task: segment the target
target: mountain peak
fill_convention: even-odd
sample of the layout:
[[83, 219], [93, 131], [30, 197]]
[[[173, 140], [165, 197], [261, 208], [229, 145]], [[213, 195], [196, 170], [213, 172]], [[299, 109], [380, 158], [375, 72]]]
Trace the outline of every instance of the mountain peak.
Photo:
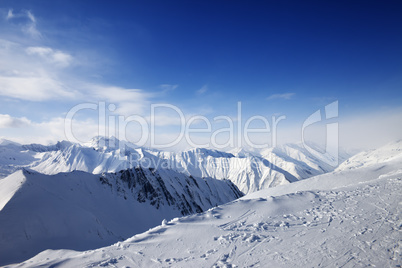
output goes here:
[[0, 139], [0, 145], [3, 146], [12, 145], [16, 146], [20, 146], [22, 145], [18, 143], [13, 141], [1, 138]]
[[204, 156], [223, 157], [230, 158], [235, 157], [232, 153], [228, 153], [220, 151], [214, 149], [202, 148], [198, 147], [186, 151], [183, 153], [189, 153], [200, 154]]
[[108, 137], [104, 136], [94, 136], [89, 142], [85, 143], [83, 143], [83, 146], [88, 147], [94, 148], [98, 151], [107, 152], [123, 148], [127, 151], [127, 148], [135, 149], [139, 148], [138, 146], [130, 142], [120, 140], [113, 136]]

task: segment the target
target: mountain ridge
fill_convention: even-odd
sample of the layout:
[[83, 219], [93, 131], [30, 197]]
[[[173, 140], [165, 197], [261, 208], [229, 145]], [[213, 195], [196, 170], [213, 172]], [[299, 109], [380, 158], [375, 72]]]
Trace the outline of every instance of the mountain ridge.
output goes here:
[[[114, 172], [138, 166], [171, 169], [181, 173], [198, 177], [209, 177], [219, 179], [230, 179], [244, 194], [262, 189], [290, 183], [334, 170], [335, 168], [312, 155], [300, 145], [284, 145], [280, 147], [269, 148], [259, 152], [248, 152], [244, 149], [237, 149], [232, 153], [203, 148], [195, 148], [181, 152], [169, 152], [139, 147], [127, 142], [122, 142], [114, 138], [98, 137], [93, 138], [91, 142], [84, 144], [77, 144], [66, 141], [62, 141], [48, 146], [35, 144], [14, 146], [0, 146], [0, 176], [5, 177], [20, 168], [25, 167], [47, 174], [54, 174], [60, 172], [68, 172], [74, 170], [80, 170], [96, 174], [100, 174], [104, 172]], [[8, 159], [10, 154], [14, 155], [15, 160]], [[341, 162], [348, 156], [340, 155]]]

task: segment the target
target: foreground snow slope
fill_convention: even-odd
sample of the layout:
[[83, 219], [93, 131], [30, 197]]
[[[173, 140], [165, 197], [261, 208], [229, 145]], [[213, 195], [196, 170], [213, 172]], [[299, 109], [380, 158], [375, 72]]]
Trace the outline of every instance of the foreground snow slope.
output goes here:
[[33, 256], [43, 250], [51, 248], [56, 249], [65, 248], [82, 250], [109, 245], [160, 224], [162, 220], [204, 211], [212, 207], [229, 202], [242, 196], [241, 192], [228, 180], [203, 179], [190, 177], [170, 170], [160, 170], [135, 168], [114, 174], [93, 175], [89, 173], [78, 171], [53, 175], [46, 175], [26, 170], [20, 170], [0, 181], [0, 265], [24, 260]]
[[[135, 145], [112, 138], [96, 137], [87, 144], [81, 145], [63, 141], [54, 145], [46, 146], [36, 144], [22, 145], [7, 142], [3, 145], [0, 144], [0, 177], [4, 177], [24, 166], [46, 174], [53, 174], [78, 170], [99, 174], [106, 172], [115, 172], [137, 166], [172, 169], [178, 172], [197, 177], [209, 177], [219, 179], [230, 179], [242, 192], [247, 193], [304, 179], [331, 171], [335, 168], [310, 153], [301, 145], [291, 144], [268, 149], [258, 153], [249, 153], [243, 150], [232, 153], [227, 153], [214, 150], [198, 148], [182, 152], [166, 152], [136, 147]], [[341, 154], [341, 161], [345, 160], [345, 155]]]
[[[47, 250], [20, 264], [10, 267], [186, 267], [287, 267], [365, 267], [369, 266], [384, 267], [399, 267], [402, 263], [402, 226], [401, 211], [402, 169], [402, 154], [395, 154], [393, 159], [353, 169], [342, 170], [286, 185], [260, 191], [197, 215], [176, 219], [131, 238], [108, 247], [82, 252], [67, 250]], [[387, 148], [376, 151], [381, 154], [387, 154]]]

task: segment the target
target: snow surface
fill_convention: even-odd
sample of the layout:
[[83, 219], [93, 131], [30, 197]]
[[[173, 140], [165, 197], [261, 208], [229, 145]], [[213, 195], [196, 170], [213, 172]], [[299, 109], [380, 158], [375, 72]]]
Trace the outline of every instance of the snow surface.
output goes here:
[[21, 145], [17, 143], [6, 140], [2, 139], [4, 140], [0, 140], [0, 179], [5, 177], [9, 175], [24, 166], [30, 165], [34, 162], [40, 159], [36, 157], [38, 153], [26, 149]]
[[[96, 137], [90, 142], [84, 145], [76, 144], [65, 141], [49, 146], [35, 144], [27, 145], [15, 145], [11, 144], [0, 145], [0, 177], [4, 177], [23, 167], [27, 167], [42, 173], [49, 174], [79, 170], [97, 174], [108, 172], [114, 172], [138, 166], [171, 169], [175, 171], [196, 177], [209, 177], [219, 179], [230, 179], [244, 194], [267, 188], [290, 183], [335, 170], [334, 168], [318, 157], [314, 156], [300, 145], [292, 144], [268, 149], [261, 152], [248, 152], [243, 149], [236, 149], [231, 153], [202, 148], [197, 148], [182, 152], [167, 152], [137, 147], [133, 144], [112, 138]], [[340, 154], [340, 161], [346, 160], [346, 155]]]
[[219, 180], [207, 178], [202, 179], [191, 177], [169, 170], [160, 170], [136, 168], [113, 174], [96, 175], [80, 171], [50, 175], [46, 175], [27, 170], [20, 170], [0, 181], [0, 265], [21, 261], [25, 260], [46, 249], [56, 249], [65, 248], [79, 250], [84, 250], [108, 245], [128, 238], [137, 233], [143, 232], [161, 223], [163, 219], [169, 220], [175, 217], [192, 214], [204, 211], [212, 207], [229, 202], [242, 196], [241, 192], [228, 180]]
[[374, 150], [357, 154], [341, 164], [337, 169], [338, 170], [353, 169], [361, 167], [369, 166], [374, 164], [386, 162], [391, 161], [396, 158], [399, 158], [402, 153], [402, 140], [392, 142], [384, 146], [379, 150]]
[[[107, 247], [81, 252], [69, 250], [46, 250], [24, 262], [9, 267], [369, 267], [402, 267], [402, 222], [401, 216], [402, 164], [402, 152], [386, 157], [391, 152], [395, 152], [402, 142], [381, 148], [371, 154], [386, 156], [374, 162], [364, 154], [353, 160], [360, 165], [351, 169], [346, 165], [333, 172], [290, 184], [255, 192], [240, 199], [196, 215], [173, 219], [148, 231]], [[365, 159], [371, 162], [366, 165]]]

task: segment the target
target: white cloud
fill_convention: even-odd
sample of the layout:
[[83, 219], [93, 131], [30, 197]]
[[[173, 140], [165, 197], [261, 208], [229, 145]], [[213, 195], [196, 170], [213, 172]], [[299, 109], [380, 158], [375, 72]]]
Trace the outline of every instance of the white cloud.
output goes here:
[[25, 52], [29, 55], [37, 55], [52, 63], [53, 63], [57, 66], [62, 67], [68, 67], [73, 59], [72, 56], [64, 52], [57, 50], [53, 50], [52, 48], [46, 47], [28, 47]]
[[51, 48], [47, 47], [28, 47], [26, 50], [27, 53], [31, 55], [34, 54], [36, 54], [43, 57], [46, 57], [54, 51]]
[[142, 90], [138, 89], [125, 89], [120, 87], [114, 86], [102, 86], [93, 85], [88, 87], [92, 87], [91, 91], [91, 95], [92, 95], [96, 97], [96, 99], [103, 100], [120, 103], [133, 101], [134, 102], [140, 102], [145, 101], [144, 94]]
[[268, 97], [267, 96], [267, 100], [280, 99], [288, 100], [292, 98], [295, 94], [296, 93], [285, 93], [281, 94], [274, 94]]
[[0, 128], [19, 128], [23, 127], [28, 126], [31, 124], [31, 121], [24, 117], [20, 118], [12, 117], [10, 115], [6, 114], [0, 114]]

